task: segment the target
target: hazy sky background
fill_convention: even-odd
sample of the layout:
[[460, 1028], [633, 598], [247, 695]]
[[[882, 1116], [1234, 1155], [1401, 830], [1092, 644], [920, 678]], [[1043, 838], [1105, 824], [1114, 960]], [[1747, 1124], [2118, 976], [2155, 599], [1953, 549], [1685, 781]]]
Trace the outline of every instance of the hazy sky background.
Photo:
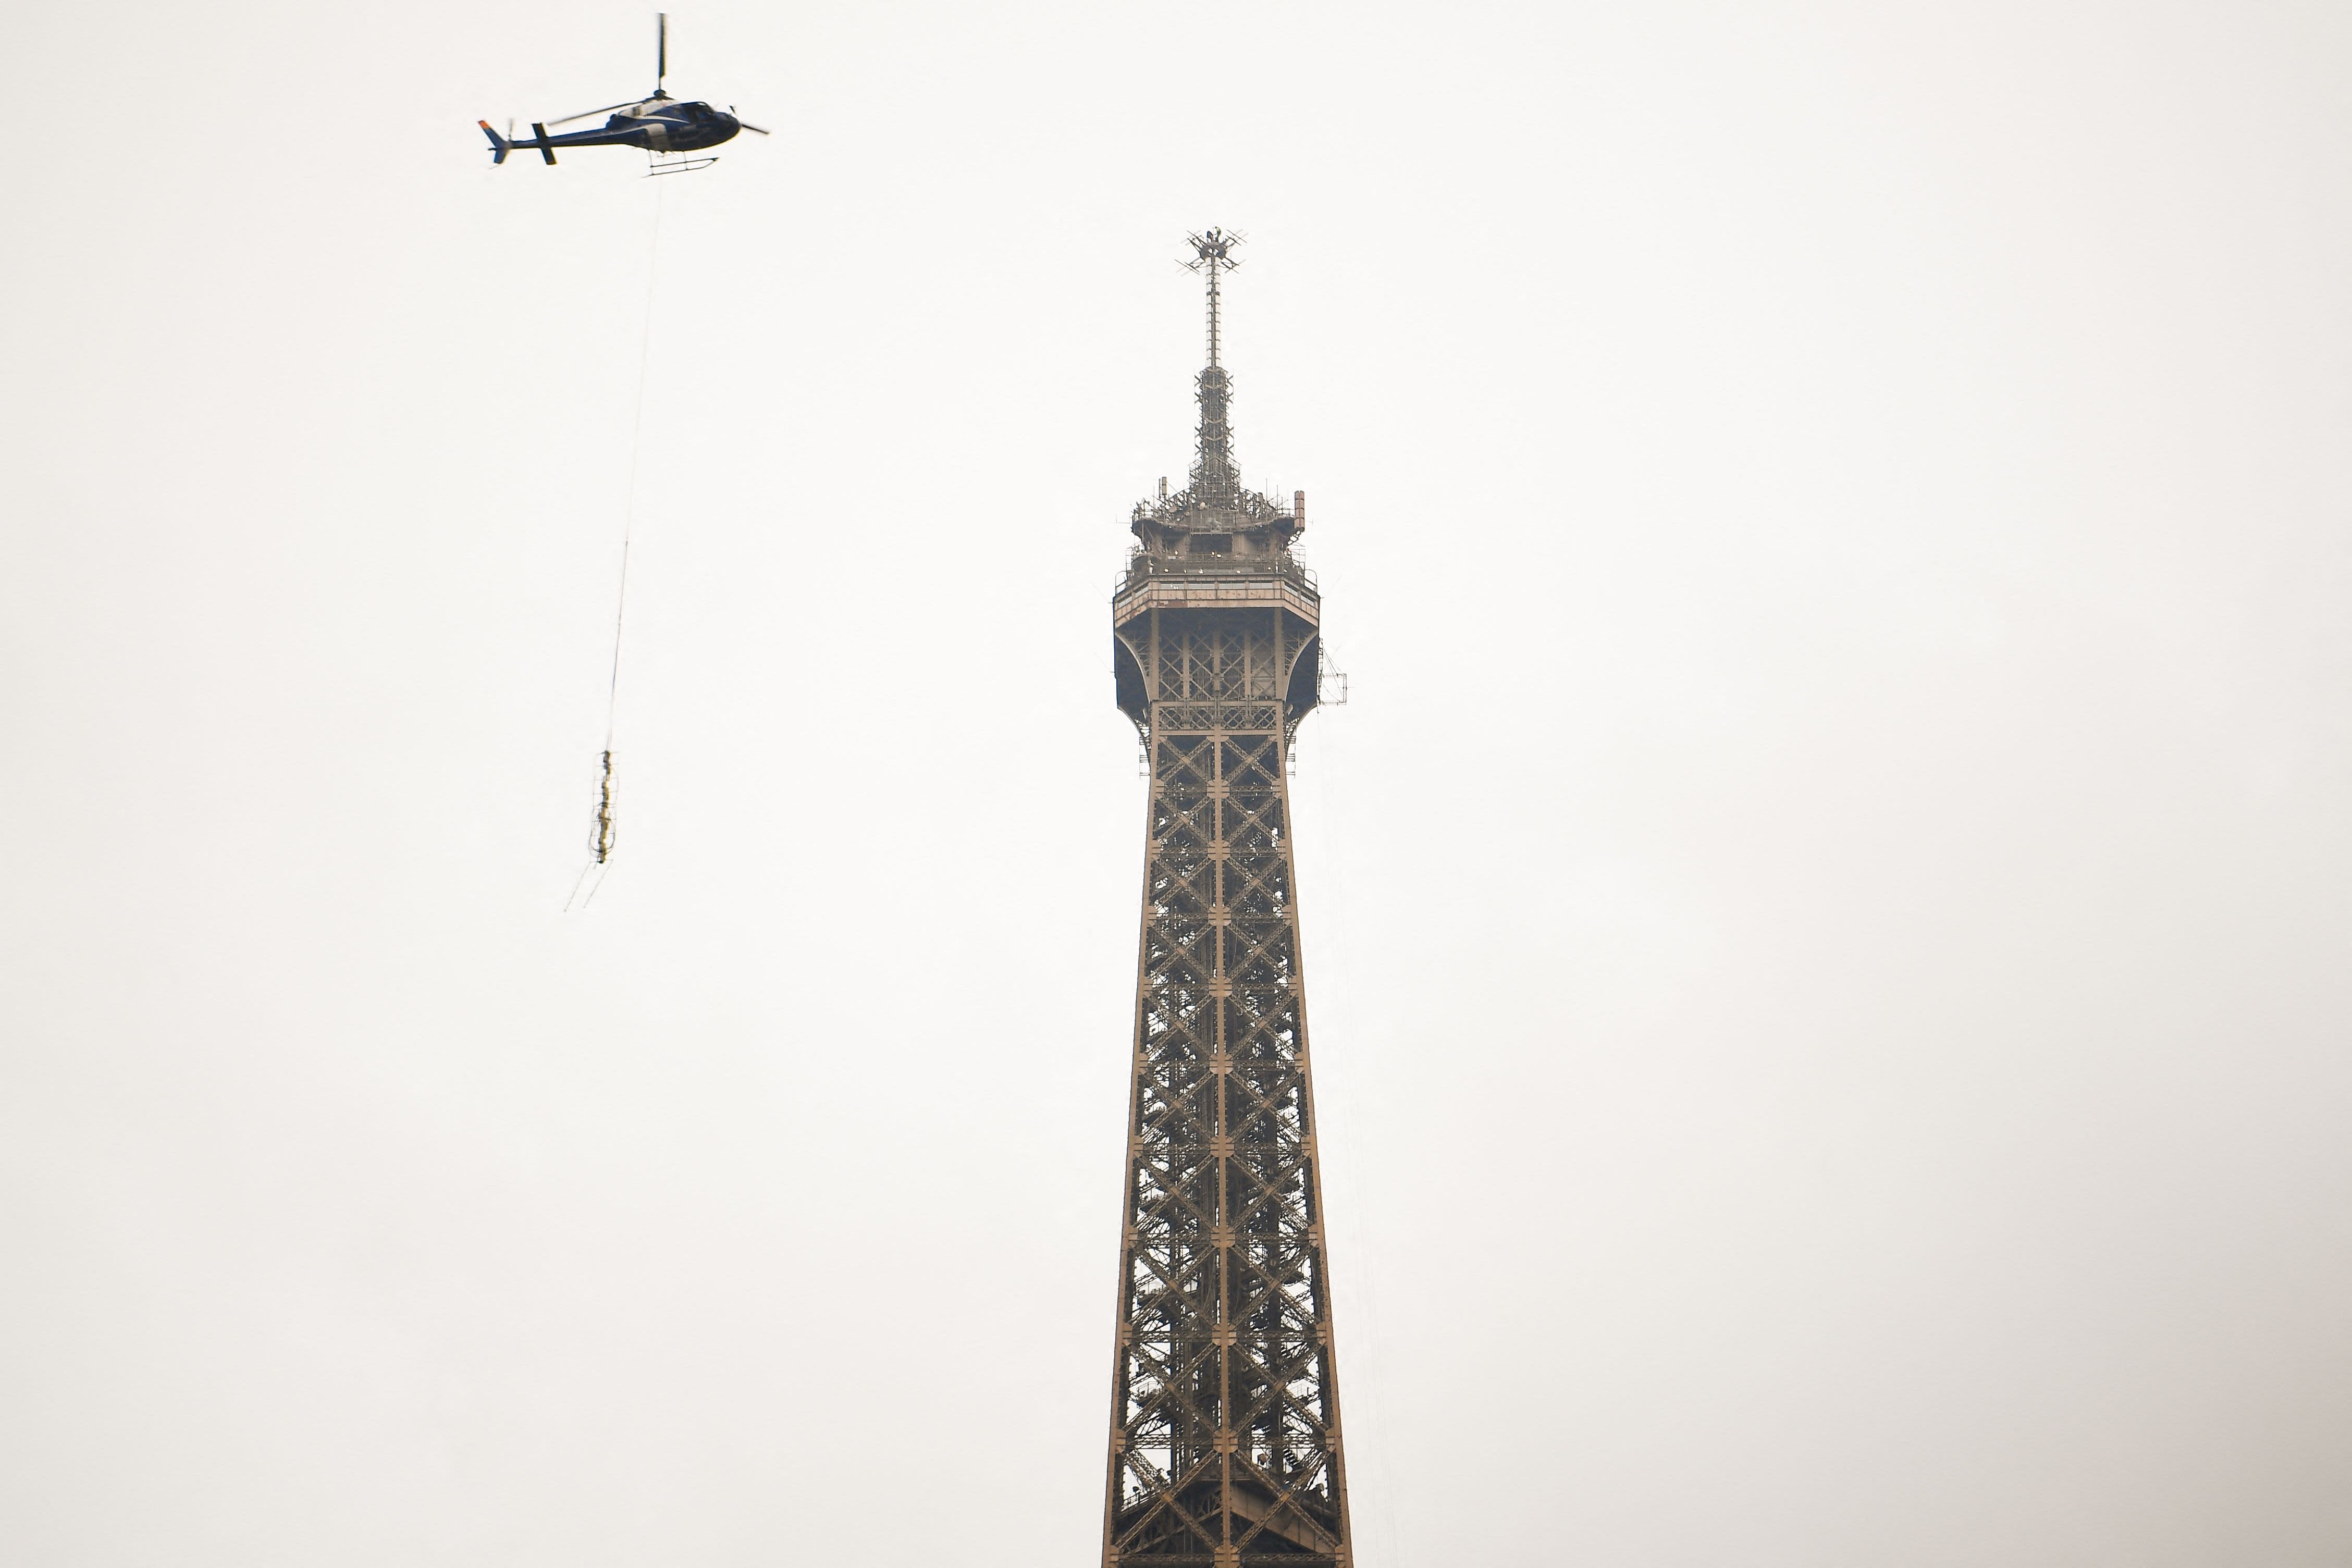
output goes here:
[[[0, 789], [11, 838], [0, 916], [0, 1556], [53, 1565], [1060, 1564], [1097, 1552], [1143, 787], [1109, 678], [1108, 603], [1131, 503], [1189, 462], [1199, 293], [1174, 262], [1188, 227], [1244, 231], [1228, 337], [1244, 476], [1310, 497], [1307, 539], [1353, 699], [1303, 731], [1297, 807], [1359, 1553], [1364, 1568], [2337, 1568], [2352, 1557], [2352, 12], [2339, 4], [692, 5], [675, 9], [672, 85], [772, 127], [700, 175], [648, 184], [625, 149], [491, 168], [474, 120], [565, 114], [649, 88], [650, 5], [22, 5], [16, 10], [0, 439]], [[561, 915], [588, 834], [655, 204], [663, 215], [619, 737], [620, 854], [588, 915]]]

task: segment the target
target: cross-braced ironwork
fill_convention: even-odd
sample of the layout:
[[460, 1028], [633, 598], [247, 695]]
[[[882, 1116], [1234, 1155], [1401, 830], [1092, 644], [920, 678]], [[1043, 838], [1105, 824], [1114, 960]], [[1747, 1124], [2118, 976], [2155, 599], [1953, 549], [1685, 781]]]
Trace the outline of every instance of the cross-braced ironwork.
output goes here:
[[1317, 703], [1320, 595], [1289, 547], [1305, 524], [1303, 492], [1288, 507], [1241, 488], [1232, 465], [1225, 372], [1217, 362], [1219, 286], [1234, 238], [1213, 229], [1192, 239], [1209, 283], [1211, 362], [1200, 380], [1200, 455], [1186, 491], [1137, 507], [1132, 526], [1139, 542], [1113, 601], [1118, 702], [1144, 737], [1150, 774], [1103, 1562], [1155, 1568], [1349, 1565], [1351, 1554], [1289, 812], [1287, 754], [1297, 726]]

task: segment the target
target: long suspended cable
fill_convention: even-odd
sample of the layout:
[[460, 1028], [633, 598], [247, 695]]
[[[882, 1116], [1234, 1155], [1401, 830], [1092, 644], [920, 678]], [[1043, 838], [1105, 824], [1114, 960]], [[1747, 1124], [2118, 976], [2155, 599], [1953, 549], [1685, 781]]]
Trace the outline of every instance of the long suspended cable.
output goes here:
[[[641, 330], [640, 360], [625, 501], [625, 515], [608, 690], [606, 734], [600, 761], [598, 800], [591, 842], [592, 859], [583, 869], [564, 908], [568, 910], [592, 872], [600, 872], [608, 863], [616, 841], [614, 812], [614, 743], [616, 727], [618, 685], [625, 622], [626, 590], [641, 459], [643, 424], [649, 376], [651, 337], [656, 298], [658, 245], [667, 186], [657, 186], [649, 241], [646, 300]], [[600, 873], [581, 906], [591, 903], [603, 880]]]

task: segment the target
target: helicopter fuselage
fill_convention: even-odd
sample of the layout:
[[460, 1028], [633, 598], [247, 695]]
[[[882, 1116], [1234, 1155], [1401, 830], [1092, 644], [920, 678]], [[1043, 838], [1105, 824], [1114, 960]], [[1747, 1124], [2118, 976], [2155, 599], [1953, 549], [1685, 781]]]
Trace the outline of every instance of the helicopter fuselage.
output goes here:
[[737, 117], [700, 101], [679, 101], [664, 98], [649, 99], [617, 110], [600, 129], [546, 137], [551, 146], [632, 145], [657, 153], [698, 151], [723, 143], [740, 134], [740, 124]]

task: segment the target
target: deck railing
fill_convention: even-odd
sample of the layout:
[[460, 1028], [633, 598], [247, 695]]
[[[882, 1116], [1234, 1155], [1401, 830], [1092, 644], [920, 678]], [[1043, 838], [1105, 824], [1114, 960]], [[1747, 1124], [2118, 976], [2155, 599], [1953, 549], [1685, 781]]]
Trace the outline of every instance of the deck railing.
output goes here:
[[1139, 549], [1130, 552], [1127, 567], [1116, 585], [1115, 593], [1123, 593], [1153, 580], [1242, 579], [1276, 579], [1320, 599], [1315, 574], [1287, 550], [1270, 555], [1162, 555]]

